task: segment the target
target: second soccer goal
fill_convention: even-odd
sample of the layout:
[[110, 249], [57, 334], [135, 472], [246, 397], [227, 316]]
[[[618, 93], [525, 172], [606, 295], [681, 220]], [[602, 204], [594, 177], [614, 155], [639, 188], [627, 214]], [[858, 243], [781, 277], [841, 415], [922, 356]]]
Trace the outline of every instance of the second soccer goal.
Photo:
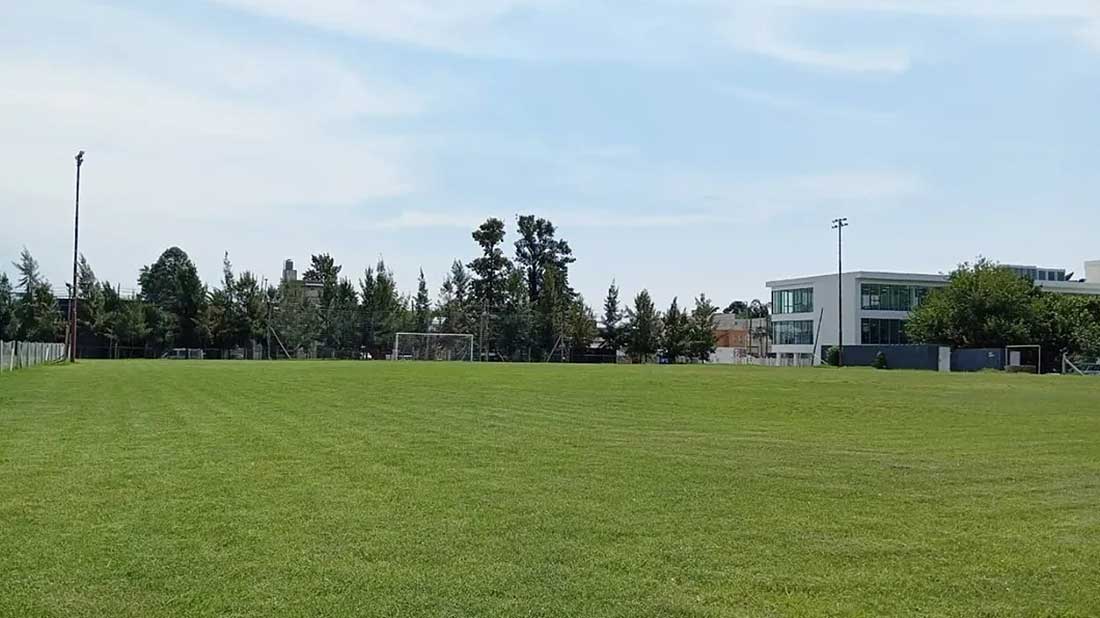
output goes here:
[[392, 359], [397, 360], [463, 361], [474, 361], [474, 336], [470, 334], [401, 332], [396, 334], [395, 338]]

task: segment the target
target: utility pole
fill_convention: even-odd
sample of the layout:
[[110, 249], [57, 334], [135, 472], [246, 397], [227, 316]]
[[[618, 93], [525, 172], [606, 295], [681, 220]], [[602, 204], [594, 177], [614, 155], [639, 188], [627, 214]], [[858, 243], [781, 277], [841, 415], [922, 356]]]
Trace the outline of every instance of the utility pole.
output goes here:
[[843, 263], [842, 243], [843, 229], [849, 225], [847, 218], [839, 218], [833, 220], [832, 229], [838, 230], [838, 366], [843, 366], [843, 287], [842, 283]]
[[77, 353], [77, 332], [78, 262], [79, 216], [79, 204], [80, 176], [84, 153], [82, 149], [75, 157], [76, 165], [76, 185], [75, 200], [74, 233], [73, 272], [69, 306], [69, 334], [70, 340], [69, 361], [75, 364]]

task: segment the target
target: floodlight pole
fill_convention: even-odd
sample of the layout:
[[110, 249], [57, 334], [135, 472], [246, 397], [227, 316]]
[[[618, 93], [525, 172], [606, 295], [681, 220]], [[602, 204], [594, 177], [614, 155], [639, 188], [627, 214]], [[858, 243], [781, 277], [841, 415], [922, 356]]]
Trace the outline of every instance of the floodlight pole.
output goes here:
[[81, 149], [75, 157], [76, 167], [76, 180], [74, 226], [74, 242], [72, 286], [70, 291], [69, 314], [70, 327], [69, 332], [70, 340], [69, 361], [75, 364], [77, 353], [77, 333], [78, 263], [79, 215], [80, 175], [85, 152]]
[[843, 366], [843, 292], [842, 277], [843, 269], [842, 236], [843, 228], [849, 226], [847, 218], [837, 218], [832, 221], [832, 228], [837, 230], [838, 234], [838, 357], [838, 366]]

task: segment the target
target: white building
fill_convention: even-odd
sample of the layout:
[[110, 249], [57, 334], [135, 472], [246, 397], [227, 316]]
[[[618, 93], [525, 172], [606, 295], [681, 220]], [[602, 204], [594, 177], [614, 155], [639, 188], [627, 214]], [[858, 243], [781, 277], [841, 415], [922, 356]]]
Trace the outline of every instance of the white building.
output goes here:
[[[860, 271], [843, 273], [838, 291], [838, 276], [834, 274], [770, 281], [766, 284], [772, 293], [772, 352], [781, 358], [820, 362], [815, 350], [838, 344], [838, 328], [843, 327], [843, 345], [880, 344], [908, 344], [903, 327], [911, 312], [932, 289], [946, 285], [949, 278], [945, 275]], [[1020, 266], [1009, 267], [1023, 276], [1034, 279], [1037, 286], [1054, 293], [1100, 295], [1100, 261], [1086, 263], [1086, 279], [1067, 281], [1065, 270]], [[838, 308], [842, 304], [843, 324], [838, 324]]]

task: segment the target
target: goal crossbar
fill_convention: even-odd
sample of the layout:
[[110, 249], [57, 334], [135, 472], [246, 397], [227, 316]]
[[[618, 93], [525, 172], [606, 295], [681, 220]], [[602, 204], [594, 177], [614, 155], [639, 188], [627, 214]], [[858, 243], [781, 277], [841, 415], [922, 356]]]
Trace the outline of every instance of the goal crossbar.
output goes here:
[[[422, 351], [424, 355], [422, 360], [474, 360], [474, 335], [462, 333], [397, 332], [395, 336], [392, 358], [394, 360], [400, 360], [404, 358], [418, 358]], [[402, 341], [403, 337], [406, 341], [410, 340], [426, 342], [422, 349], [414, 348], [412, 354], [403, 354], [402, 349]], [[462, 341], [461, 346], [452, 345], [450, 349], [445, 349], [443, 342], [448, 340], [455, 342]]]

